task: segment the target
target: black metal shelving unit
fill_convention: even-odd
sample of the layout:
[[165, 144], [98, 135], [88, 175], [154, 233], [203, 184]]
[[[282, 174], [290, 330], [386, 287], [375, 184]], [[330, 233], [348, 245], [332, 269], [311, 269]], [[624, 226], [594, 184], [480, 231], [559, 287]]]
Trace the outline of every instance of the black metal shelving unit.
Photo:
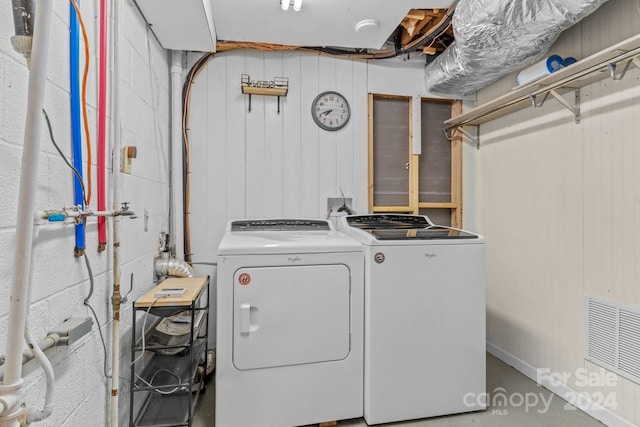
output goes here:
[[[200, 393], [205, 392], [205, 383], [207, 355], [209, 298], [209, 278], [185, 279], [172, 279], [164, 281], [133, 303], [133, 320], [131, 362], [130, 426], [191, 426], [194, 412]], [[159, 298], [154, 296], [159, 289], [187, 287], [186, 296]], [[136, 320], [138, 311], [144, 311], [146, 317], [144, 331], [138, 331]]]

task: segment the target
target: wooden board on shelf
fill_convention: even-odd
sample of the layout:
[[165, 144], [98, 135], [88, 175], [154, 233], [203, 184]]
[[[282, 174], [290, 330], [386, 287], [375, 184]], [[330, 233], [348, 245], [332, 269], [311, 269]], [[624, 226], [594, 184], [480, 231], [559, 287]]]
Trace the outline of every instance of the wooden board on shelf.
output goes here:
[[[208, 277], [201, 278], [169, 278], [163, 281], [136, 300], [135, 304], [136, 308], [175, 306], [189, 306], [200, 294], [208, 282]], [[161, 298], [156, 297], [157, 292], [168, 288], [186, 288], [185, 293], [179, 296], [172, 296]]]
[[253, 86], [242, 84], [241, 89], [243, 94], [254, 94], [258, 95], [279, 96], [286, 96], [288, 92], [288, 87], [278, 87], [280, 86], [272, 87], [261, 87]]

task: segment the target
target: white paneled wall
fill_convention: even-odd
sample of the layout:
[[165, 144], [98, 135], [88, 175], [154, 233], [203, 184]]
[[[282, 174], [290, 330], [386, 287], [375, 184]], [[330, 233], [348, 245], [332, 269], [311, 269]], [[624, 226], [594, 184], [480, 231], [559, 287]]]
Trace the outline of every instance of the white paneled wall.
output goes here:
[[[480, 126], [481, 146], [478, 156], [478, 228], [488, 239], [488, 341], [501, 353], [523, 364], [569, 375], [565, 385], [587, 394], [610, 411], [607, 422], [640, 424], [640, 386], [619, 376], [613, 386], [584, 385], [579, 370], [585, 369], [596, 378], [602, 378], [599, 367], [584, 360], [584, 295], [592, 295], [640, 308], [640, 272], [638, 261], [640, 250], [640, 228], [637, 224], [640, 213], [640, 150], [638, 146], [640, 103], [640, 70], [632, 69], [622, 81], [605, 80], [582, 89], [582, 123], [576, 126], [571, 113], [550, 99], [541, 109], [529, 108]], [[638, 33], [640, 29], [640, 11], [635, 0], [611, 0], [593, 15], [564, 34], [551, 52], [581, 58]], [[516, 83], [512, 74], [479, 94], [480, 103], [501, 94]], [[605, 402], [598, 393], [614, 398]]]
[[[278, 53], [239, 50], [215, 56], [199, 76], [193, 89], [191, 114], [189, 123], [191, 144], [191, 219], [193, 260], [197, 262], [216, 262], [217, 248], [228, 220], [247, 218], [277, 217], [324, 218], [327, 213], [327, 197], [339, 197], [341, 189], [347, 197], [353, 198], [356, 211], [365, 212], [367, 204], [367, 115], [367, 66], [365, 62], [333, 59], [314, 54]], [[315, 96], [324, 90], [339, 90], [351, 104], [352, 117], [349, 124], [338, 132], [327, 132], [317, 127], [311, 117], [311, 103]], [[253, 80], [271, 80], [277, 76], [289, 77], [289, 90], [287, 96], [281, 97], [279, 115], [276, 97], [253, 95], [249, 112], [249, 98], [240, 91], [240, 74], [249, 74]], [[196, 264], [197, 272], [215, 277], [215, 268]], [[215, 331], [215, 316], [211, 316], [211, 331]], [[211, 344], [216, 344], [212, 333]]]
[[[121, 324], [122, 331], [121, 378], [128, 378], [131, 313], [131, 301], [152, 285], [153, 257], [157, 250], [158, 233], [168, 228], [168, 199], [169, 71], [168, 56], [151, 35], [133, 3], [124, 0], [122, 31], [122, 69], [123, 145], [136, 145], [138, 152], [131, 175], [120, 176], [123, 201], [129, 201], [137, 219], [121, 219], [121, 245], [122, 291], [127, 293], [133, 273], [133, 290], [127, 303], [122, 305]], [[0, 354], [5, 352], [18, 192], [26, 103], [28, 73], [24, 59], [11, 49], [10, 38], [13, 34], [12, 10], [10, 2], [0, 2], [0, 195], [0, 283]], [[69, 317], [90, 317], [91, 313], [82, 303], [91, 288], [83, 258], [73, 258], [74, 226], [37, 222], [33, 253], [30, 329], [37, 339], [45, 338], [47, 332]], [[38, 425], [53, 427], [89, 425], [103, 426], [109, 424], [110, 380], [103, 375], [104, 358], [98, 327], [94, 324], [92, 332], [71, 347], [64, 347], [46, 352], [53, 362], [56, 378], [53, 416]], [[54, 134], [64, 153], [70, 157], [69, 78], [69, 1], [54, 1], [45, 107], [52, 122]], [[36, 204], [37, 209], [59, 209], [73, 204], [72, 174], [50, 143], [47, 131], [43, 127]], [[110, 302], [113, 281], [110, 251], [97, 254], [97, 229], [95, 219], [88, 219], [86, 252], [91, 262], [96, 281], [91, 302], [96, 311], [110, 352], [112, 306]], [[94, 186], [96, 182], [97, 94], [97, 2], [82, 1], [80, 5], [86, 23], [91, 49], [91, 64], [88, 85], [89, 120], [93, 143], [92, 171]], [[24, 399], [29, 406], [41, 407], [44, 395], [44, 377], [34, 361], [25, 366]], [[120, 394], [120, 425], [128, 424], [129, 382], [122, 379]], [[107, 177], [108, 189], [107, 206], [111, 208], [111, 135], [108, 131]], [[90, 209], [97, 209], [96, 187], [94, 187]], [[107, 354], [107, 366], [111, 366], [111, 355]], [[113, 242], [109, 236], [109, 250]]]
[[[358, 213], [367, 213], [368, 181], [367, 170], [368, 148], [368, 118], [367, 93], [417, 96], [429, 96], [424, 90], [424, 67], [422, 61], [406, 61], [401, 58], [383, 61], [368, 61], [332, 58], [313, 53], [283, 52], [263, 52], [252, 50], [237, 50], [216, 55], [197, 78], [193, 90], [189, 123], [192, 185], [191, 195], [192, 249], [194, 261], [211, 263], [216, 261], [217, 247], [224, 232], [227, 221], [241, 218], [282, 217], [325, 218], [327, 214], [327, 198], [344, 195], [353, 199], [353, 206]], [[317, 127], [311, 118], [311, 103], [318, 94], [327, 90], [337, 90], [345, 96], [351, 107], [352, 116], [349, 125], [336, 132], [324, 131]], [[271, 80], [278, 75], [289, 79], [289, 93], [280, 99], [280, 114], [277, 113], [277, 97], [253, 95], [249, 112], [249, 98], [240, 91], [240, 74], [249, 74], [252, 80]], [[215, 277], [215, 267], [196, 264], [197, 272]], [[465, 201], [474, 198], [473, 179], [465, 192]], [[473, 162], [476, 150], [465, 146], [466, 157]], [[200, 55], [190, 53], [189, 62], [193, 63]], [[471, 205], [465, 215], [474, 215]]]
[[[326, 216], [327, 198], [339, 196], [341, 188], [346, 197], [353, 197], [357, 211], [366, 211], [366, 178], [367, 145], [366, 122], [366, 63], [348, 60], [338, 60], [312, 54], [273, 53], [239, 50], [216, 56], [197, 79], [193, 90], [190, 122], [192, 173], [191, 211], [193, 240], [192, 249], [194, 261], [215, 261], [218, 245], [228, 220], [245, 218], [278, 217], [320, 218]], [[351, 122], [339, 132], [329, 132], [319, 129], [311, 119], [311, 102], [318, 93], [328, 89], [341, 91], [350, 103], [352, 112]], [[240, 77], [244, 72], [256, 80], [271, 80], [276, 76], [289, 77], [289, 93], [280, 99], [280, 111], [278, 115], [276, 97], [253, 95], [249, 113], [249, 97], [240, 92]]]
[[[194, 259], [214, 259], [226, 220], [277, 216], [317, 218], [326, 216], [327, 198], [339, 196], [341, 189], [347, 197], [353, 197], [356, 211], [365, 212], [367, 207], [367, 92], [406, 95], [422, 95], [423, 66], [401, 61], [374, 63], [345, 59], [337, 59], [310, 53], [287, 53], [238, 50], [216, 55], [196, 80], [193, 91], [189, 123], [191, 144], [192, 178], [192, 220], [195, 225], [193, 249]], [[349, 125], [336, 132], [323, 131], [311, 119], [311, 103], [314, 97], [325, 90], [336, 90], [344, 94], [351, 106], [352, 116]], [[240, 91], [240, 74], [249, 74], [252, 80], [270, 80], [277, 76], [288, 77], [289, 93], [280, 99], [280, 114], [277, 113], [277, 97], [253, 95], [249, 112], [249, 98]], [[199, 56], [191, 53], [191, 63]], [[206, 230], [204, 239], [198, 229]]]
[[[196, 81], [192, 102], [193, 112], [190, 119], [192, 172], [193, 221], [199, 224], [208, 223], [218, 231], [211, 235], [212, 241], [197, 238], [193, 248], [194, 258], [215, 257], [217, 245], [224, 229], [220, 225], [230, 219], [284, 216], [289, 217], [320, 217], [326, 215], [326, 197], [333, 197], [343, 190], [347, 196], [356, 198], [356, 203], [366, 207], [366, 192], [354, 193], [356, 179], [366, 179], [366, 95], [366, 63], [344, 61], [313, 55], [266, 53], [242, 50], [220, 55], [213, 59]], [[352, 107], [352, 122], [337, 133], [320, 130], [311, 119], [310, 110], [311, 101], [320, 92], [329, 89], [338, 90], [346, 96]], [[249, 97], [240, 93], [240, 76], [243, 72], [258, 80], [271, 80], [275, 76], [289, 77], [289, 95], [280, 98], [280, 114], [277, 113], [277, 97], [253, 95], [249, 112]], [[198, 201], [208, 200], [214, 211], [198, 209]]]

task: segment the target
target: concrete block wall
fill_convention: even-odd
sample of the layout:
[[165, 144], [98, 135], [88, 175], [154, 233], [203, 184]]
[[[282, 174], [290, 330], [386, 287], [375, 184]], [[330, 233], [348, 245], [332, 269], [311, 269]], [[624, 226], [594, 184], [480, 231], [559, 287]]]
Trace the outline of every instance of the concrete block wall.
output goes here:
[[[122, 14], [121, 77], [122, 145], [136, 145], [138, 155], [131, 175], [117, 174], [122, 190], [122, 201], [128, 201], [137, 218], [122, 218], [120, 232], [121, 289], [126, 294], [132, 282], [133, 289], [126, 303], [122, 304], [121, 325], [119, 425], [128, 424], [130, 343], [132, 318], [131, 301], [153, 286], [153, 258], [156, 253], [159, 232], [168, 231], [170, 104], [169, 54], [160, 46], [131, 0], [124, 0]], [[13, 255], [27, 95], [28, 72], [24, 58], [12, 49], [10, 42], [13, 31], [11, 2], [0, 2], [0, 192], [0, 341], [0, 354], [6, 351], [8, 307], [11, 288]], [[83, 258], [73, 258], [74, 228], [72, 224], [48, 224], [37, 220], [33, 252], [31, 304], [29, 328], [36, 340], [45, 337], [48, 331], [70, 317], [93, 317], [83, 301], [90, 291], [89, 275]], [[39, 426], [109, 425], [111, 380], [104, 375], [105, 359], [97, 322], [91, 332], [74, 345], [50, 350], [47, 354], [53, 363], [56, 377], [53, 415]], [[52, 20], [45, 108], [50, 118], [56, 140], [67, 157], [71, 157], [69, 82], [69, 2], [55, 1]], [[112, 307], [110, 301], [113, 286], [111, 220], [108, 220], [108, 250], [102, 253], [97, 252], [97, 221], [90, 218], [87, 223], [86, 253], [94, 273], [94, 289], [90, 302], [95, 310], [107, 345], [106, 368], [111, 375]], [[58, 209], [73, 204], [72, 174], [51, 144], [47, 130], [43, 127], [36, 199], [36, 209]], [[80, 6], [88, 33], [91, 54], [87, 99], [93, 153], [91, 168], [94, 186], [90, 209], [97, 210], [96, 164], [97, 154], [97, 72], [98, 1], [80, 1]], [[44, 399], [44, 377], [36, 362], [29, 362], [24, 368], [25, 384], [21, 394], [27, 405], [40, 408]], [[109, 127], [107, 138], [107, 208], [112, 209], [111, 185], [113, 177], [111, 162], [112, 135]], [[85, 175], [87, 157], [83, 143]], [[108, 120], [109, 126], [113, 118], [110, 113]]]

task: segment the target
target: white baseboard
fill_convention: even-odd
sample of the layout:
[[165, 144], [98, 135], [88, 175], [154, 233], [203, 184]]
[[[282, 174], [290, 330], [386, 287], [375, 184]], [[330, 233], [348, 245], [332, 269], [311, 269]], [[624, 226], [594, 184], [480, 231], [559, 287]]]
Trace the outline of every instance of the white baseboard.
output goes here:
[[[540, 384], [558, 396], [570, 403], [575, 404], [576, 398], [580, 393], [568, 386], [554, 381], [553, 382], [546, 376], [540, 376], [537, 368], [513, 355], [499, 347], [487, 341], [487, 352], [515, 369], [535, 382], [541, 379]], [[588, 400], [587, 404], [578, 406], [581, 410], [609, 427], [638, 427], [638, 426], [621, 417], [609, 409], [602, 406], [596, 402]], [[581, 396], [580, 403], [586, 403]]]

